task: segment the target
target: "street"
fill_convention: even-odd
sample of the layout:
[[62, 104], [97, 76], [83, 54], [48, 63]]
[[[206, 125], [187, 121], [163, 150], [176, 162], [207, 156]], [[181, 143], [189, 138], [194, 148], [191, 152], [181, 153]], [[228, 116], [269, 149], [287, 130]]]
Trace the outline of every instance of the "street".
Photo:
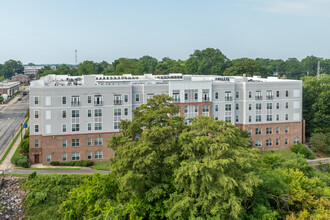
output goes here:
[[[15, 97], [12, 104], [8, 104], [1, 106], [0, 107], [0, 111], [2, 111], [2, 114], [0, 114], [0, 153], [2, 153], [2, 151], [9, 143], [9, 142], [12, 138], [22, 123], [24, 123], [24, 119], [28, 108], [29, 106], [29, 95], [23, 96], [21, 101], [17, 101], [17, 97]], [[18, 96], [19, 98], [23, 95], [19, 94]]]

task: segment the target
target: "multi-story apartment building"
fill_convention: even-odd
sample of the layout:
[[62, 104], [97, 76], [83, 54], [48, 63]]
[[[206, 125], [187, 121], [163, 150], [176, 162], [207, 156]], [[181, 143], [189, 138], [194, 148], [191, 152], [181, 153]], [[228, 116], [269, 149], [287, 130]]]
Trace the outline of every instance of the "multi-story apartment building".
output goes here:
[[286, 80], [273, 77], [264, 78], [256, 77], [235, 77], [184, 75], [179, 74], [161, 75], [146, 74], [142, 76], [125, 75], [121, 76], [87, 75], [80, 77], [75, 77], [63, 75], [49, 75], [30, 83], [30, 162], [47, 164], [52, 161], [96, 160], [107, 160], [115, 154], [107, 146], [107, 140], [119, 132], [119, 123], [121, 119], [132, 119], [132, 110], [144, 103], [154, 95], [167, 94], [173, 97], [173, 102], [180, 106], [180, 114], [188, 118], [196, 116], [212, 116], [217, 120], [226, 120], [248, 132], [251, 137], [252, 146], [264, 149], [287, 148], [296, 142], [304, 142], [304, 122], [302, 118], [302, 82], [298, 80]]

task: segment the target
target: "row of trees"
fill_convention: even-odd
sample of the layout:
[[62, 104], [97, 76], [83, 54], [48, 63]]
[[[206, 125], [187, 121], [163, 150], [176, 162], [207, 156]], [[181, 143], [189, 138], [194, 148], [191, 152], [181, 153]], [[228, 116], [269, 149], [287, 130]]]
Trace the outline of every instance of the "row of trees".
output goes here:
[[16, 61], [11, 59], [11, 60], [6, 61], [4, 64], [0, 64], [0, 81], [2, 81], [4, 79], [8, 79], [12, 77], [15, 73], [22, 73], [24, 72], [24, 68], [21, 62], [20, 61]]
[[330, 59], [325, 59], [312, 56], [308, 56], [300, 61], [295, 58], [290, 58], [286, 60], [276, 59], [278, 60], [258, 58], [256, 59], [243, 58], [231, 60], [224, 55], [219, 49], [208, 48], [203, 50], [196, 50], [186, 61], [180, 60], [174, 60], [166, 57], [159, 61], [151, 56], [144, 56], [138, 59], [120, 58], [110, 64], [105, 61], [98, 63], [91, 61], [85, 61], [79, 64], [78, 68], [71, 68], [67, 65], [60, 65], [57, 70], [53, 71], [48, 66], [39, 72], [43, 75], [52, 74], [87, 75], [90, 74], [97, 74], [101, 73], [107, 75], [135, 74], [135, 75], [147, 73], [160, 74], [176, 73], [210, 75], [241, 75], [246, 74], [247, 76], [260, 75], [264, 77], [276, 74], [281, 77], [285, 77], [293, 79], [298, 79], [306, 75], [315, 76], [317, 72], [317, 64], [320, 60], [321, 73], [330, 73]]
[[[200, 117], [192, 120], [191, 125], [185, 125], [182, 117], [169, 117], [178, 113], [178, 107], [171, 104], [169, 96], [156, 96], [147, 103], [134, 110], [133, 121], [121, 121], [121, 134], [112, 138], [108, 144], [117, 154], [111, 161], [111, 174], [104, 176], [97, 174], [79, 184], [76, 188], [70, 189], [70, 193], [57, 193], [55, 197], [64, 196], [61, 205], [51, 207], [59, 215], [58, 219], [204, 219], [329, 219], [330, 213], [330, 177], [329, 173], [315, 171], [301, 155], [295, 155], [290, 159], [283, 159], [276, 154], [261, 152], [257, 149], [250, 147], [250, 139], [247, 133], [223, 121], [217, 121], [209, 117]], [[59, 187], [61, 180], [47, 182], [57, 184], [53, 187], [48, 185], [46, 193], [40, 190], [38, 185], [43, 177], [39, 177], [29, 183], [31, 192], [25, 202], [28, 212], [51, 202], [47, 194], [51, 196], [53, 188], [67, 189], [65, 185]]]

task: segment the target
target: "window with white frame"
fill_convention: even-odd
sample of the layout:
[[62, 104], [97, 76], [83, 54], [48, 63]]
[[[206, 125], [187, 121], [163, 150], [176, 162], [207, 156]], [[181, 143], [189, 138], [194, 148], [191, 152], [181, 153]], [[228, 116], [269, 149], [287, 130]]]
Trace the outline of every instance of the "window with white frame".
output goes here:
[[251, 136], [252, 134], [252, 129], [250, 127], [248, 130], [248, 135]]
[[92, 111], [93, 110], [89, 109], [87, 111], [87, 117], [92, 117]]
[[103, 138], [102, 137], [98, 137], [94, 139], [94, 143], [96, 146], [104, 144], [103, 143]]
[[90, 131], [92, 130], [92, 123], [87, 123], [87, 130]]
[[279, 121], [280, 120], [279, 115], [280, 114], [276, 114], [276, 121]]
[[127, 116], [128, 116], [129, 112], [128, 114], [129, 109], [128, 108], [124, 108], [124, 115]]
[[72, 96], [71, 99], [71, 106], [79, 106], [80, 104], [80, 100], [79, 96]]
[[273, 109], [272, 108], [272, 103], [267, 103], [267, 110]]
[[285, 120], [288, 120], [288, 114], [285, 114]]
[[185, 100], [186, 101], [188, 101], [188, 93], [186, 93], [184, 94]]
[[289, 104], [290, 103], [286, 102], [286, 109], [288, 109]]
[[87, 154], [87, 158], [88, 160], [92, 159], [92, 152], [89, 151]]
[[62, 139], [62, 147], [67, 147], [67, 140], [66, 139]]
[[124, 102], [126, 102], [127, 104], [128, 100], [128, 94], [125, 94], [124, 97]]
[[173, 102], [177, 103], [180, 102], [180, 94], [176, 92], [174, 93], [173, 94]]
[[79, 118], [79, 110], [72, 110], [72, 118]]
[[257, 147], [261, 147], [262, 145], [262, 144], [261, 140], [256, 140], [255, 143], [256, 148]]
[[285, 145], [289, 144], [288, 143], [288, 138], [285, 138]]
[[152, 99], [154, 95], [155, 94], [147, 94], [147, 100]]
[[72, 142], [72, 147], [79, 147], [80, 145], [80, 139], [72, 139], [72, 140], [71, 144]]
[[279, 144], [279, 139], [277, 137], [276, 142], [276, 146], [280, 145]]
[[272, 127], [267, 127], [266, 130], [266, 134], [272, 134]]
[[286, 90], [286, 97], [289, 97], [289, 92], [290, 91]]
[[121, 108], [115, 108], [114, 111], [114, 129], [116, 130], [120, 128], [119, 124], [121, 119]]
[[280, 132], [280, 128], [278, 127], [276, 127], [276, 134], [279, 134]]
[[279, 109], [280, 107], [280, 103], [278, 101], [276, 104], [276, 109]]
[[103, 112], [102, 114], [102, 109], [95, 109], [94, 112], [94, 130], [102, 130], [102, 118]]
[[278, 91], [276, 91], [276, 96], [279, 97], [280, 96], [280, 92]]
[[78, 152], [74, 152], [76, 153], [71, 153], [71, 159], [72, 161], [76, 161], [80, 160], [80, 153]]
[[67, 101], [66, 97], [64, 97], [66, 96], [62, 97], [62, 104], [65, 105], [66, 105]]
[[288, 133], [289, 131], [289, 127], [287, 125], [285, 128], [285, 133]]
[[272, 115], [267, 115], [266, 118], [267, 121], [272, 121]]
[[252, 92], [250, 90], [248, 93], [249, 98], [252, 98]]
[[195, 101], [199, 100], [198, 99], [198, 93], [196, 91], [194, 94]]
[[87, 146], [92, 146], [92, 138], [87, 138]]
[[262, 118], [261, 119], [261, 115], [256, 115], [256, 122], [261, 122]]
[[62, 124], [62, 132], [67, 132], [67, 124]]
[[272, 146], [272, 139], [266, 139], [266, 146]]
[[72, 124], [72, 132], [75, 132], [80, 131], [80, 124], [76, 123], [74, 124]]
[[103, 155], [103, 152], [101, 151], [95, 151], [95, 159], [102, 159]]
[[298, 144], [300, 140], [299, 141], [299, 137], [294, 137], [294, 144]]
[[215, 92], [215, 98], [217, 101], [219, 97], [219, 93], [217, 92]]
[[103, 105], [103, 99], [102, 95], [94, 95], [94, 105], [98, 106], [99, 105]]
[[46, 157], [46, 162], [49, 163], [51, 162], [51, 154], [47, 154]]
[[262, 128], [256, 128], [255, 131], [256, 136], [257, 135], [261, 135], [262, 133]]
[[231, 104], [226, 104], [225, 107], [225, 111], [231, 111]]
[[218, 112], [219, 110], [219, 105], [216, 104], [215, 107], [215, 112]]
[[67, 155], [68, 154], [64, 153], [62, 155], [62, 160], [63, 162], [67, 161]]
[[39, 118], [39, 111], [37, 110], [35, 111], [34, 112], [34, 116], [35, 118]]
[[67, 116], [67, 115], [66, 112], [67, 114], [66, 110], [62, 110], [62, 117], [64, 120]]
[[97, 132], [97, 130], [102, 130], [102, 123], [98, 122], [96, 123], [94, 123], [94, 128]]
[[88, 95], [90, 96], [87, 96], [87, 103], [90, 104], [91, 104], [92, 100], [92, 96]]
[[256, 110], [261, 110], [261, 103], [256, 103]]
[[232, 101], [231, 91], [226, 91], [225, 94], [225, 101]]
[[122, 105], [122, 98], [121, 94], [115, 94], [114, 97], [114, 105]]
[[248, 106], [248, 109], [251, 110], [252, 110], [252, 106], [251, 102]]
[[236, 91], [236, 99], [240, 98], [239, 97], [239, 91]]
[[140, 102], [140, 94], [136, 94], [135, 96], [135, 100], [136, 102]]
[[36, 124], [34, 127], [35, 127], [34, 131], [35, 129], [35, 132], [39, 132], [39, 125]]
[[231, 116], [226, 116], [225, 119], [226, 122], [229, 123], [231, 122]]
[[34, 97], [34, 104], [37, 105], [39, 104], [39, 98], [38, 97]]
[[198, 106], [196, 104], [194, 107], [194, 112], [197, 113], [198, 113]]
[[239, 110], [239, 105], [240, 104], [236, 103], [236, 110]]
[[39, 140], [35, 140], [34, 146], [37, 147], [39, 147]]
[[252, 122], [252, 116], [250, 114], [248, 117], [248, 121], [251, 122]]
[[239, 116], [237, 114], [235, 117], [235, 122], [239, 122]]
[[205, 116], [209, 116], [209, 105], [203, 105], [202, 108], [202, 115]]

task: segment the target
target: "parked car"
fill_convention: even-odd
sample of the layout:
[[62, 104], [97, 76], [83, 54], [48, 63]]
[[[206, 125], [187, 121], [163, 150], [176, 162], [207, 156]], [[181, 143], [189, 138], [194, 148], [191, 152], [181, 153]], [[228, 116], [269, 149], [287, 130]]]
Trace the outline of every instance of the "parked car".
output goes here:
[[23, 96], [27, 95], [27, 92], [25, 91], [23, 91]]
[[23, 99], [20, 97], [19, 96], [18, 101], [21, 101]]

